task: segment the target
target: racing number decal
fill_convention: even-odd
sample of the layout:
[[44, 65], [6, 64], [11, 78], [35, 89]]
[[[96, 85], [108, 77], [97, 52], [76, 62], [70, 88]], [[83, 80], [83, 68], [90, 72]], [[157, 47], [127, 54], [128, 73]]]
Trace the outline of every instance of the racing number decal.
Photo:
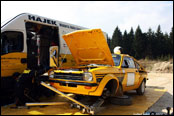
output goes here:
[[134, 85], [135, 79], [135, 73], [127, 73], [127, 86], [131, 86]]

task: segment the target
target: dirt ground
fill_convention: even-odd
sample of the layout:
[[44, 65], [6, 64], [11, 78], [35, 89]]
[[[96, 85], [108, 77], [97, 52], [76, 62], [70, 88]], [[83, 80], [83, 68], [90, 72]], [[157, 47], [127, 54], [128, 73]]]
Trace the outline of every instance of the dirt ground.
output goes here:
[[159, 88], [166, 89], [166, 91], [155, 104], [154, 104], [145, 112], [151, 112], [153, 111], [159, 113], [165, 113], [167, 112], [166, 107], [171, 107], [172, 109], [171, 111], [173, 112], [173, 73], [148, 73], [148, 76], [149, 80], [147, 82], [147, 88], [154, 88], [158, 89]]
[[151, 60], [146, 60], [143, 59], [139, 60], [139, 63], [143, 65], [146, 69], [148, 72], [161, 73], [173, 73], [173, 59], [168, 60], [170, 61], [165, 61]]

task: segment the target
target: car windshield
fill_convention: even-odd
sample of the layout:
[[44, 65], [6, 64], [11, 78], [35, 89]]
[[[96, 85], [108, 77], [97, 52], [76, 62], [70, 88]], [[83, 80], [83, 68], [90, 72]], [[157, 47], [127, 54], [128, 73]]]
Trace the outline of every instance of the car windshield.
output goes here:
[[112, 55], [114, 62], [115, 66], [119, 66], [120, 64], [121, 56], [116, 54]]

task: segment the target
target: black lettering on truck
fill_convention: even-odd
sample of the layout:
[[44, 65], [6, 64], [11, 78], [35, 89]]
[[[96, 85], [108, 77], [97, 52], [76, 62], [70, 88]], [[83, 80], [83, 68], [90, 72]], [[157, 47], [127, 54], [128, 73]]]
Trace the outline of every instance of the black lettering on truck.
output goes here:
[[47, 19], [43, 19], [43, 21], [40, 17], [36, 17], [34, 16], [28, 15], [28, 19], [30, 20], [37, 21], [44, 23], [50, 24], [57, 25], [56, 22], [56, 21], [51, 20]]

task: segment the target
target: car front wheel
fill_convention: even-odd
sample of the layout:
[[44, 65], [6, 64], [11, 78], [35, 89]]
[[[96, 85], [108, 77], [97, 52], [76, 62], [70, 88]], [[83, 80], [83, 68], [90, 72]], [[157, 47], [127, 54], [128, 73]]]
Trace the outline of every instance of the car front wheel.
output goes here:
[[142, 81], [141, 85], [139, 87], [136, 91], [138, 95], [143, 95], [145, 92], [145, 81]]

